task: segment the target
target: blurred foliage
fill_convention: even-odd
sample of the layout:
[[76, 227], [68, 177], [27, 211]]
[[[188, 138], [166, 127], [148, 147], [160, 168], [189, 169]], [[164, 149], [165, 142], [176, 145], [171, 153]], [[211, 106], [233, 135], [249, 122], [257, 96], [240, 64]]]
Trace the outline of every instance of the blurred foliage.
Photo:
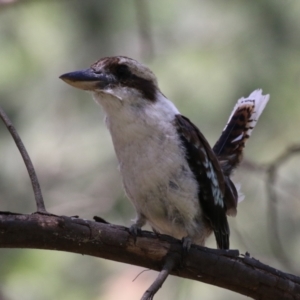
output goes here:
[[[125, 198], [110, 137], [102, 121], [104, 115], [84, 92], [70, 88], [57, 78], [63, 73], [86, 67], [103, 56], [124, 55], [143, 61], [157, 74], [162, 91], [177, 105], [181, 112], [195, 122], [211, 143], [217, 139], [237, 99], [260, 87], [271, 96], [271, 100], [247, 146], [245, 157], [258, 163], [267, 163], [274, 159], [290, 144], [299, 143], [300, 113], [299, 89], [300, 83], [300, 2], [292, 0], [268, 0], [254, 1], [238, 0], [136, 1], [110, 0], [85, 0], [33, 1], [19, 0], [0, 6], [0, 95], [1, 105], [13, 121], [27, 148], [37, 170], [48, 210], [56, 214], [75, 215], [90, 219], [97, 214], [110, 222], [129, 226], [134, 215], [134, 210]], [[85, 299], [138, 299], [151, 283], [156, 273], [151, 271], [142, 274], [133, 282], [140, 268], [89, 257], [48, 251], [2, 249], [0, 259], [0, 299], [10, 300]], [[299, 244], [300, 207], [299, 202], [299, 158], [295, 157], [281, 169], [277, 190], [281, 199], [278, 207], [280, 238], [288, 251], [293, 270], [287, 269], [270, 245], [268, 237], [268, 213], [263, 174], [251, 172], [244, 168], [236, 171], [235, 180], [242, 183], [246, 200], [240, 204], [237, 219], [229, 219], [232, 230], [231, 247], [249, 252], [261, 261], [290, 272], [300, 269]], [[1, 209], [29, 214], [35, 210], [33, 195], [24, 164], [7, 130], [1, 125], [0, 161], [1, 165], [0, 184]], [[239, 295], [203, 284], [170, 277], [155, 299], [210, 299], [245, 299]], [[215, 240], [211, 238], [207, 246], [215, 248]], [[146, 22], [141, 22], [140, 15], [150, 17]], [[136, 5], [138, 1], [143, 1], [143, 5]], [[149, 52], [146, 47], [154, 47]], [[139, 26], [148, 26], [145, 30]], [[142, 36], [147, 31], [148, 37]]]

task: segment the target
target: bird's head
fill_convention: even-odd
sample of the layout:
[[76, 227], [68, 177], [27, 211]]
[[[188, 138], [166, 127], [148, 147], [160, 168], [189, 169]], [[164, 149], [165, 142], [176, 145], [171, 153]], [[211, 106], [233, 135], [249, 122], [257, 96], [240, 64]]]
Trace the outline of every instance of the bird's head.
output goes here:
[[155, 102], [159, 90], [156, 77], [150, 69], [133, 59], [122, 56], [118, 56], [114, 57], [105, 57], [92, 64], [90, 68], [78, 71], [67, 73], [60, 76], [62, 80], [74, 87], [92, 92], [95, 100], [105, 108], [109, 108], [111, 106], [117, 107], [128, 106], [142, 106], [148, 102]]

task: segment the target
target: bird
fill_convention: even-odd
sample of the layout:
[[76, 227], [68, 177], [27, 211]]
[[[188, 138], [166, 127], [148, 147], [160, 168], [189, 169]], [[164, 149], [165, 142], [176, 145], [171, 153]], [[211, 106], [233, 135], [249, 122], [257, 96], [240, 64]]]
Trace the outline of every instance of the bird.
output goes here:
[[136, 237], [141, 233], [141, 229], [147, 222], [155, 233], [168, 235], [181, 240], [185, 249], [189, 249], [193, 243], [203, 247], [207, 238], [214, 233], [218, 249], [230, 249], [229, 238], [230, 232], [227, 216], [235, 216], [237, 212], [237, 204], [242, 197], [238, 186], [234, 184], [230, 177], [242, 159], [244, 147], [269, 99], [269, 95], [263, 95], [261, 90], [256, 90], [247, 97], [238, 100], [221, 135], [212, 148], [203, 134], [187, 117], [183, 116], [172, 102], [160, 90], [156, 76], [148, 67], [131, 58], [124, 56], [103, 57], [92, 64], [90, 68], [63, 74], [59, 78], [73, 87], [91, 92], [95, 102], [101, 106], [105, 114], [105, 123], [110, 133], [117, 158], [125, 192], [135, 208], [137, 216], [129, 231]]

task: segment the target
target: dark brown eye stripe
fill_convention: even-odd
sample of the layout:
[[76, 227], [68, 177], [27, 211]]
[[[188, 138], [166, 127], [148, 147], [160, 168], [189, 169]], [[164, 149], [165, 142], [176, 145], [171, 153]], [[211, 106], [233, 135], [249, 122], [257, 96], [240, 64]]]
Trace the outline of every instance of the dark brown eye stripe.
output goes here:
[[156, 87], [155, 83], [151, 80], [146, 79], [138, 76], [132, 73], [129, 67], [125, 64], [120, 63], [120, 57], [106, 57], [94, 63], [91, 67], [96, 72], [100, 69], [104, 70], [105, 73], [110, 74], [115, 77], [115, 83], [122, 86], [136, 89], [138, 91], [141, 93], [142, 97], [152, 102], [154, 102], [156, 98]]

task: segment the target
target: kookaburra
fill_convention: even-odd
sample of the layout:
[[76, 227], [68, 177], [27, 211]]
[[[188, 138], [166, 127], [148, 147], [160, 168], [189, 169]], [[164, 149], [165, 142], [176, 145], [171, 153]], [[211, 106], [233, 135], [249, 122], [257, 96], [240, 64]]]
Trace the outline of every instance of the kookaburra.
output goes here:
[[102, 58], [87, 69], [63, 74], [60, 78], [74, 87], [92, 92], [94, 100], [101, 106], [105, 113], [105, 123], [111, 135], [126, 193], [136, 209], [137, 217], [130, 230], [136, 235], [147, 221], [155, 232], [170, 235], [178, 239], [182, 239], [184, 247], [188, 248], [193, 243], [203, 246], [207, 237], [214, 232], [218, 248], [229, 249], [229, 227], [226, 215], [235, 216], [239, 196], [236, 187], [230, 178], [231, 172], [241, 162], [243, 149], [258, 119], [269, 99], [269, 95], [263, 95], [261, 90], [253, 91], [249, 97], [239, 99], [219, 139], [212, 149], [198, 128], [187, 118], [182, 115], [175, 106], [159, 89], [156, 77], [150, 69], [133, 59], [122, 56]]

